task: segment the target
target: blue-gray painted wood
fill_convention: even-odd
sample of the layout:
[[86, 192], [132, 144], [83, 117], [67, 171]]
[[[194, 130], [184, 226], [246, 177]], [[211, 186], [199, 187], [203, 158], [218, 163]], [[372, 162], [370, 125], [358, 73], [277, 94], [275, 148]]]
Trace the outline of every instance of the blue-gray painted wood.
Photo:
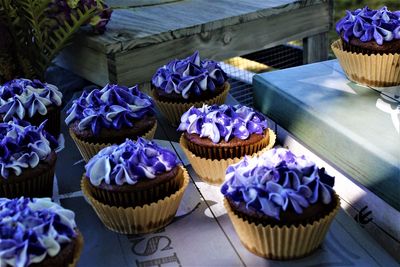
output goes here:
[[394, 114], [399, 108], [400, 103], [386, 94], [382, 94], [370, 88], [359, 86], [349, 81], [341, 71], [336, 61], [329, 61], [264, 74], [256, 75], [253, 81], [255, 98], [255, 106], [292, 134], [314, 152], [365, 186], [395, 208], [400, 211], [400, 136], [398, 126], [400, 113]]

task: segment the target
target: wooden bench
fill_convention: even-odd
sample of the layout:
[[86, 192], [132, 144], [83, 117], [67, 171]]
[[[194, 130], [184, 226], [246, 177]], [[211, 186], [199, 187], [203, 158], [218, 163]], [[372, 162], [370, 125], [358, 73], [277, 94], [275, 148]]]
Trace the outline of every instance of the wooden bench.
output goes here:
[[[166, 4], [132, 8], [128, 7], [114, 10], [112, 18], [104, 35], [96, 36], [90, 35], [83, 32], [79, 34], [72, 45], [66, 49], [56, 60], [57, 64], [66, 68], [96, 84], [103, 85], [109, 82], [129, 85], [149, 81], [157, 68], [173, 58], [180, 58], [185, 57], [197, 50], [201, 51], [201, 56], [217, 60], [221, 60], [274, 46], [295, 40], [304, 40], [304, 59], [306, 63], [325, 60], [328, 54], [327, 33], [331, 26], [333, 0], [271, 0], [267, 1], [249, 0], [242, 1], [228, 0], [184, 0]], [[130, 4], [128, 0], [109, 0], [109, 5], [119, 7]]]

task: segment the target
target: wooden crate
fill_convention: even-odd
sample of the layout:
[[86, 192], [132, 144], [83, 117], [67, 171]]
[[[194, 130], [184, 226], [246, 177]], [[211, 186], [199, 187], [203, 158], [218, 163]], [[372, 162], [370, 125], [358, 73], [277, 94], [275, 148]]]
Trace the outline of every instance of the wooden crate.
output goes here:
[[[79, 34], [72, 45], [66, 49], [56, 60], [57, 64], [99, 85], [103, 85], [109, 82], [127, 85], [149, 81], [157, 68], [174, 58], [180, 58], [185, 57], [197, 50], [205, 57], [220, 60], [271, 47], [293, 40], [305, 39], [305, 62], [311, 62], [326, 59], [328, 50], [326, 34], [331, 25], [332, 11], [332, 0], [271, 0], [267, 1], [251, 0], [236, 1], [232, 0], [184, 0], [166, 4], [132, 8], [116, 9], [113, 14], [105, 34], [98, 36], [89, 35], [83, 32]], [[118, 6], [127, 0], [110, 2]]]

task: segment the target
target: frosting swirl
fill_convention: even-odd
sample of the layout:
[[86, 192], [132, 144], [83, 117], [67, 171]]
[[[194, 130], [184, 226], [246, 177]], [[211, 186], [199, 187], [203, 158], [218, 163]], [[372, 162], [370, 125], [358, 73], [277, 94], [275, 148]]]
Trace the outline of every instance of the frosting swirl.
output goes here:
[[327, 204], [331, 203], [333, 196], [333, 192], [334, 178], [325, 173], [324, 168], [319, 169], [314, 163], [308, 160], [305, 156], [297, 157], [287, 149], [281, 148], [277, 148], [268, 151], [258, 157], [250, 158], [246, 157], [240, 162], [236, 164], [230, 165], [226, 171], [226, 181], [222, 186], [221, 191], [223, 195], [228, 196], [234, 201], [245, 203], [247, 208], [252, 208], [267, 215], [279, 219], [280, 211], [294, 210], [297, 214], [301, 214], [304, 209], [315, 203], [320, 202]]
[[0, 123], [0, 175], [4, 178], [8, 178], [11, 171], [15, 173], [15, 175], [19, 176], [24, 168], [36, 168], [40, 161], [46, 159], [47, 157], [58, 144], [54, 137], [49, 134], [44, 130], [45, 122], [43, 122], [39, 127], [31, 125], [28, 122], [15, 120], [5, 123]]
[[155, 143], [139, 137], [136, 142], [128, 139], [123, 143], [119, 145], [113, 145], [103, 149], [87, 163], [85, 167], [86, 171], [86, 175], [90, 180], [93, 185], [98, 186], [103, 182], [107, 184], [114, 184], [119, 185], [128, 184], [132, 185], [143, 179], [154, 179], [158, 175], [171, 170], [177, 166], [178, 162], [176, 155], [171, 151], [161, 147]]
[[393, 12], [389, 11], [385, 5], [383, 8], [376, 10], [369, 9], [367, 6], [362, 9], [358, 9], [354, 11], [346, 10], [346, 16], [336, 23], [336, 30], [339, 35], [343, 32], [343, 38], [347, 43], [353, 37], [358, 38], [363, 42], [368, 42], [374, 39], [378, 45], [382, 45], [385, 42], [389, 42], [395, 39], [400, 39], [400, 11]]
[[59, 253], [62, 245], [71, 242], [77, 235], [74, 229], [76, 225], [73, 212], [63, 208], [55, 203], [51, 202], [50, 198], [35, 198], [31, 199], [22, 197], [18, 199], [10, 199], [0, 198], [0, 260], [1, 266], [10, 266], [22, 267], [41, 262], [47, 256], [53, 257]]
[[185, 131], [190, 134], [197, 134], [201, 137], [206, 137], [210, 139], [215, 143], [219, 143], [222, 139], [228, 142], [231, 138], [236, 137], [243, 140], [248, 138], [252, 134], [262, 134], [267, 127], [268, 127], [266, 118], [263, 114], [249, 107], [238, 105], [233, 106], [224, 104], [219, 106], [217, 105], [204, 105], [200, 108], [192, 107], [182, 115], [180, 124], [178, 128], [179, 131]]
[[43, 83], [38, 80], [20, 79], [15, 79], [0, 86], [0, 113], [3, 114], [3, 121], [10, 121], [14, 117], [22, 119], [26, 116], [33, 117], [35, 114], [46, 115], [48, 110], [47, 107], [51, 105], [61, 106], [62, 102], [62, 94], [57, 87], [51, 84]]
[[227, 79], [227, 75], [222, 69], [216, 61], [206, 59], [201, 61], [198, 50], [192, 55], [182, 60], [175, 59], [157, 70], [152, 79], [152, 84], [157, 88], [164, 91], [169, 94], [174, 93], [181, 95], [184, 99], [188, 99], [190, 95], [200, 96], [203, 91], [209, 90], [213, 92], [219, 87], [223, 85]]
[[139, 91], [138, 87], [136, 86], [130, 88], [117, 85], [107, 85], [100, 90], [96, 89], [90, 92], [84, 91], [82, 95], [77, 99], [73, 101], [73, 105], [67, 112], [67, 117], [65, 121], [67, 125], [77, 120], [79, 121], [78, 126], [79, 130], [91, 129], [94, 135], [98, 135], [101, 128], [116, 129], [120, 129], [124, 127], [132, 127], [135, 120], [141, 119], [146, 115], [153, 116], [155, 113], [154, 104], [151, 98], [145, 94]]

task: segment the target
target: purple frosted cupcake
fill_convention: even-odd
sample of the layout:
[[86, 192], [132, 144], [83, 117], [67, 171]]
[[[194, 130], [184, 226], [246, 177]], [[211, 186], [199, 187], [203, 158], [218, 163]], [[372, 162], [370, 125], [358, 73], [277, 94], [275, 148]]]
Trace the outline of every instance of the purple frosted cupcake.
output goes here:
[[399, 53], [400, 51], [400, 11], [392, 12], [385, 6], [377, 10], [373, 10], [366, 7], [352, 11], [346, 11], [346, 16], [336, 23], [336, 30], [341, 38], [344, 50], [346, 51], [360, 53], [369, 55], [372, 54]]
[[107, 85], [100, 90], [96, 89], [90, 92], [85, 92], [77, 99], [73, 101], [73, 105], [67, 112], [67, 117], [65, 121], [69, 128], [71, 136], [77, 145], [86, 162], [102, 148], [112, 144], [120, 144], [128, 138], [134, 140], [141, 136], [148, 139], [153, 139], [157, 124], [153, 102], [151, 98], [139, 91], [137, 86], [129, 88], [117, 85]]
[[32, 266], [76, 266], [83, 246], [83, 240], [82, 236], [78, 230], [75, 221], [75, 215], [72, 211], [65, 209], [53, 202], [48, 198], [22, 198], [10, 199], [0, 198], [0, 233], [1, 237], [0, 246], [0, 260], [1, 266], [13, 266], [17, 267]]
[[38, 80], [20, 79], [15, 79], [0, 86], [0, 120], [6, 122], [10, 121], [14, 118], [27, 121], [34, 125], [39, 126], [43, 121], [47, 119], [46, 130], [56, 137], [58, 137], [60, 130], [60, 113], [62, 102], [62, 94], [57, 87], [51, 84], [43, 83]]
[[240, 105], [230, 106], [232, 105], [204, 105], [200, 108], [192, 107], [182, 115], [180, 124], [178, 130], [183, 132], [180, 141], [181, 145], [197, 174], [205, 181], [214, 184], [218, 184], [224, 181], [225, 171], [228, 165], [238, 162], [241, 158], [247, 155], [251, 156], [265, 149], [266, 150], [272, 147], [275, 141], [275, 135], [268, 127], [266, 116], [252, 108]]
[[227, 81], [227, 76], [218, 63], [212, 60], [205, 59], [201, 60], [198, 52], [195, 52], [194, 54], [184, 59], [177, 59], [173, 60], [166, 65], [158, 69], [152, 78], [153, 96], [158, 107], [172, 123], [177, 124], [182, 114], [192, 106], [200, 106], [204, 103], [209, 104], [223, 104], [230, 87]]
[[120, 233], [145, 233], [153, 231], [165, 226], [173, 219], [178, 208], [184, 192], [189, 182], [189, 176], [184, 167], [179, 164], [176, 155], [170, 150], [161, 147], [153, 142], [140, 138], [136, 141], [126, 140], [123, 144], [110, 146], [103, 149], [89, 161], [85, 167], [86, 171], [82, 178], [81, 186], [84, 195], [89, 199], [90, 203], [106, 227]]
[[53, 183], [55, 167], [57, 157], [54, 150], [57, 146], [57, 141], [49, 134], [44, 129], [44, 122], [39, 127], [33, 126], [26, 122], [14, 120], [7, 123], [0, 123], [0, 142], [1, 146], [0, 155], [0, 197], [12, 198], [21, 196], [38, 197], [46, 196], [51, 198], [53, 190]]
[[340, 37], [340, 40], [335, 41], [331, 47], [347, 76], [350, 80], [362, 85], [378, 87], [384, 87], [400, 85], [400, 11], [391, 12], [385, 7], [375, 10], [364, 7], [365, 8], [346, 12], [346, 16], [339, 21], [336, 26], [336, 30]]
[[172, 194], [178, 190], [182, 174], [176, 155], [171, 151], [159, 146], [154, 142], [139, 138], [136, 142], [131, 140], [126, 140], [123, 144], [110, 146], [103, 149], [90, 160], [85, 166], [87, 183], [94, 197], [98, 200], [104, 203], [112, 206], [131, 207], [141, 206], [145, 204], [149, 204]]
[[[225, 198], [224, 203], [235, 229], [244, 245], [255, 254], [272, 259], [290, 259], [305, 256], [317, 248], [323, 240], [330, 224], [340, 206], [340, 201], [332, 188], [334, 184], [334, 178], [325, 173], [324, 168], [320, 169], [311, 161], [304, 156], [298, 157], [286, 149], [279, 148], [270, 150], [257, 157], [251, 158], [246, 157], [239, 163], [229, 166], [226, 172], [226, 181], [222, 186], [221, 191]], [[291, 240], [291, 242], [282, 242], [282, 240]]]

